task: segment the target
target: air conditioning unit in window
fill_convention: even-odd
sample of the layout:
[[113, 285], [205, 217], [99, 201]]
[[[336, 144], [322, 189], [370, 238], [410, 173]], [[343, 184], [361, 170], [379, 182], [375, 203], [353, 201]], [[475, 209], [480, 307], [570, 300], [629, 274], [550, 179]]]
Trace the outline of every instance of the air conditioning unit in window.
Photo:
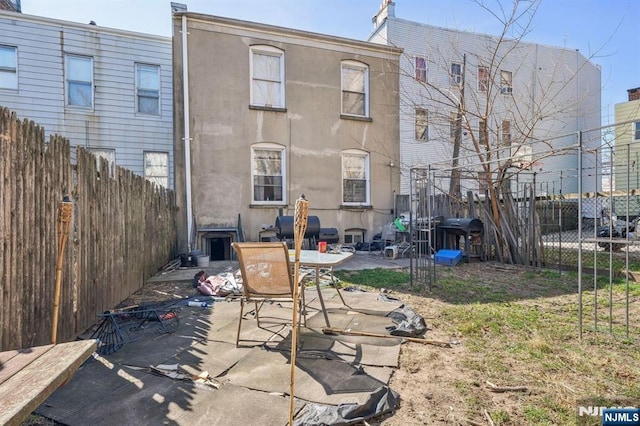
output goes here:
[[512, 92], [512, 87], [502, 87], [501, 90], [501, 94], [511, 94]]

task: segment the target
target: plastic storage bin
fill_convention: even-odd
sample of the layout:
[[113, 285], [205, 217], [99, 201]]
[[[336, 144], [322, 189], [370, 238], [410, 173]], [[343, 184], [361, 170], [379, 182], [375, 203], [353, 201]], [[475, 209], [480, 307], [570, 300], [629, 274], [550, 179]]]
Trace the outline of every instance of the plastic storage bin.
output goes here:
[[455, 266], [462, 260], [463, 250], [439, 250], [435, 255], [435, 263], [438, 264], [450, 266]]

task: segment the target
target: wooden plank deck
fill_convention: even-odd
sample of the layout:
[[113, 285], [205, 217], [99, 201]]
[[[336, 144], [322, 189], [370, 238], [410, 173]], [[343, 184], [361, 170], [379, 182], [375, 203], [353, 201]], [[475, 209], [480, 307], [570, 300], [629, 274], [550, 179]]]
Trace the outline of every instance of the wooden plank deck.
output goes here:
[[96, 349], [96, 340], [83, 340], [59, 344], [42, 346], [19, 350], [0, 352], [0, 425], [18, 425], [60, 386], [70, 379], [83, 362], [88, 359]]

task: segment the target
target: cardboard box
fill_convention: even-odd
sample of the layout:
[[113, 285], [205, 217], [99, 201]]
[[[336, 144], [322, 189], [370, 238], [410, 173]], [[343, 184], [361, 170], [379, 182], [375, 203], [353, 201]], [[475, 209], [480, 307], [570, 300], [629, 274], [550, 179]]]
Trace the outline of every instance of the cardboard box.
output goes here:
[[438, 264], [450, 266], [455, 266], [461, 261], [463, 253], [462, 250], [454, 250], [444, 249], [438, 251], [435, 255], [435, 263]]

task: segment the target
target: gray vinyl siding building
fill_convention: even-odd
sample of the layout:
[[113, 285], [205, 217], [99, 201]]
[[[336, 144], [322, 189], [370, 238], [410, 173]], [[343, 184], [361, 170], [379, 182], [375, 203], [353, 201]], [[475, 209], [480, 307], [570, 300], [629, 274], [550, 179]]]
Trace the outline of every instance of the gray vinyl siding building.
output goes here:
[[106, 28], [91, 24], [82, 24], [4, 11], [0, 11], [0, 49], [4, 63], [0, 67], [5, 73], [5, 78], [0, 78], [0, 105], [10, 108], [22, 118], [28, 118], [43, 126], [47, 136], [56, 133], [67, 137], [73, 147], [82, 146], [108, 158], [116, 164], [173, 189], [173, 107], [171, 38]]
[[[508, 71], [512, 78], [508, 93], [491, 92], [492, 100], [488, 122], [495, 140], [500, 140], [500, 125], [503, 120], [510, 121], [513, 143], [530, 149], [532, 159], [539, 159], [532, 168], [542, 192], [559, 191], [559, 174], [563, 170], [562, 193], [576, 192], [578, 171], [581, 166], [585, 177], [583, 191], [599, 190], [599, 179], [590, 176], [598, 172], [594, 156], [586, 153], [580, 166], [576, 151], [547, 155], [551, 147], [557, 152], [578, 143], [577, 133], [583, 130], [583, 146], [588, 149], [600, 146], [601, 106], [601, 69], [577, 50], [543, 45], [529, 42], [503, 40], [503, 45], [498, 50], [498, 59], [491, 62], [490, 54], [495, 47], [497, 38], [490, 35], [428, 25], [396, 17], [394, 1], [384, 0], [379, 12], [374, 18], [374, 29], [369, 41], [403, 48], [400, 60], [400, 118], [401, 194], [409, 194], [409, 168], [434, 166], [437, 170], [451, 167], [453, 145], [450, 138], [450, 114], [456, 114], [455, 101], [460, 96], [460, 89], [452, 83], [451, 63], [462, 65], [466, 59], [464, 78], [464, 98], [471, 131], [477, 134], [479, 127], [478, 117], [483, 116], [486, 96], [478, 88], [478, 66], [496, 66], [490, 79], [500, 85], [501, 70]], [[469, 133], [466, 128], [461, 141], [460, 164], [473, 171], [473, 162], [479, 160], [474, 152]], [[416, 107], [424, 108], [428, 113], [428, 133], [422, 141], [416, 138]], [[426, 84], [416, 80], [416, 57], [425, 58]], [[517, 129], [534, 127], [529, 136], [518, 135]], [[454, 100], [445, 100], [438, 90]], [[477, 186], [466, 190], [478, 190]]]

